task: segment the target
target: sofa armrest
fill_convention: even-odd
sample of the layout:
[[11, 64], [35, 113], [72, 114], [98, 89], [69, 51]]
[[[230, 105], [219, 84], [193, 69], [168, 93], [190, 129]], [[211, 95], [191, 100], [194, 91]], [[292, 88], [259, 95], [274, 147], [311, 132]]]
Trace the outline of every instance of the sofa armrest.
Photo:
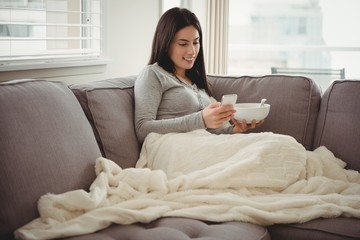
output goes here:
[[360, 120], [360, 80], [345, 80], [341, 81], [334, 81], [330, 87], [325, 91], [322, 99], [320, 111], [317, 124], [316, 133], [314, 140], [314, 148], [323, 145], [333, 152], [336, 156], [347, 162], [347, 167], [356, 170], [360, 171], [360, 163], [359, 159], [360, 151], [360, 130], [359, 126]]

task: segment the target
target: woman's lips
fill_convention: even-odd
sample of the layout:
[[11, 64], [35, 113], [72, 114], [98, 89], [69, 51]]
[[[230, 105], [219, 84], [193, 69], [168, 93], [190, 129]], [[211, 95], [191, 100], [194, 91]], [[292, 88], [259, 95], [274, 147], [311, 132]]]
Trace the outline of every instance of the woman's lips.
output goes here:
[[189, 62], [191, 62], [195, 60], [195, 57], [184, 57], [184, 61], [185, 60]]

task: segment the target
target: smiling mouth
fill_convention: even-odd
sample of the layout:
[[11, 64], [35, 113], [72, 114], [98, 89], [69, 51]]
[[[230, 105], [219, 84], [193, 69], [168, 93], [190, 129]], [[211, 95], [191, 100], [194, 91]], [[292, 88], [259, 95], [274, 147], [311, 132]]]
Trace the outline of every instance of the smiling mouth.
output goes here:
[[192, 61], [196, 58], [194, 57], [185, 57], [183, 58], [187, 61]]

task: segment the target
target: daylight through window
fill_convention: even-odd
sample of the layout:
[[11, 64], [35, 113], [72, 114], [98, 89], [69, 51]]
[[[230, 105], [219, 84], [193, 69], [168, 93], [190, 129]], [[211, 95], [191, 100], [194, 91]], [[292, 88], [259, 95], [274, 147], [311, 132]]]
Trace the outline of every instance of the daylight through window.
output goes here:
[[255, 75], [270, 74], [272, 68], [297, 68], [304, 72], [296, 74], [301, 76], [306, 71], [315, 73], [310, 76], [324, 89], [331, 83], [333, 76], [321, 76], [321, 72], [329, 72], [329, 70], [344, 70], [345, 78], [360, 78], [360, 29], [357, 25], [360, 20], [358, 13], [360, 6], [360, 1], [356, 0], [298, 0], [294, 1], [282, 0], [230, 0], [229, 19], [228, 73], [240, 75]]
[[101, 55], [101, 0], [6, 0], [0, 0], [0, 64], [4, 66], [18, 63], [29, 62], [43, 62], [64, 61], [83, 60], [97, 58]]

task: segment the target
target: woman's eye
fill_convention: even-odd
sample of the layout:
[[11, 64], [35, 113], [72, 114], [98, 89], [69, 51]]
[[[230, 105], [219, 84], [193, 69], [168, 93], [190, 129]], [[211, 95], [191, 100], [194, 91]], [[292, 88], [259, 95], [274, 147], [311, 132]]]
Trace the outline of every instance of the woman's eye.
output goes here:
[[[185, 47], [189, 45], [188, 43], [179, 43], [179, 46]], [[198, 45], [201, 43], [197, 42], [193, 42], [192, 44], [194, 45]]]

